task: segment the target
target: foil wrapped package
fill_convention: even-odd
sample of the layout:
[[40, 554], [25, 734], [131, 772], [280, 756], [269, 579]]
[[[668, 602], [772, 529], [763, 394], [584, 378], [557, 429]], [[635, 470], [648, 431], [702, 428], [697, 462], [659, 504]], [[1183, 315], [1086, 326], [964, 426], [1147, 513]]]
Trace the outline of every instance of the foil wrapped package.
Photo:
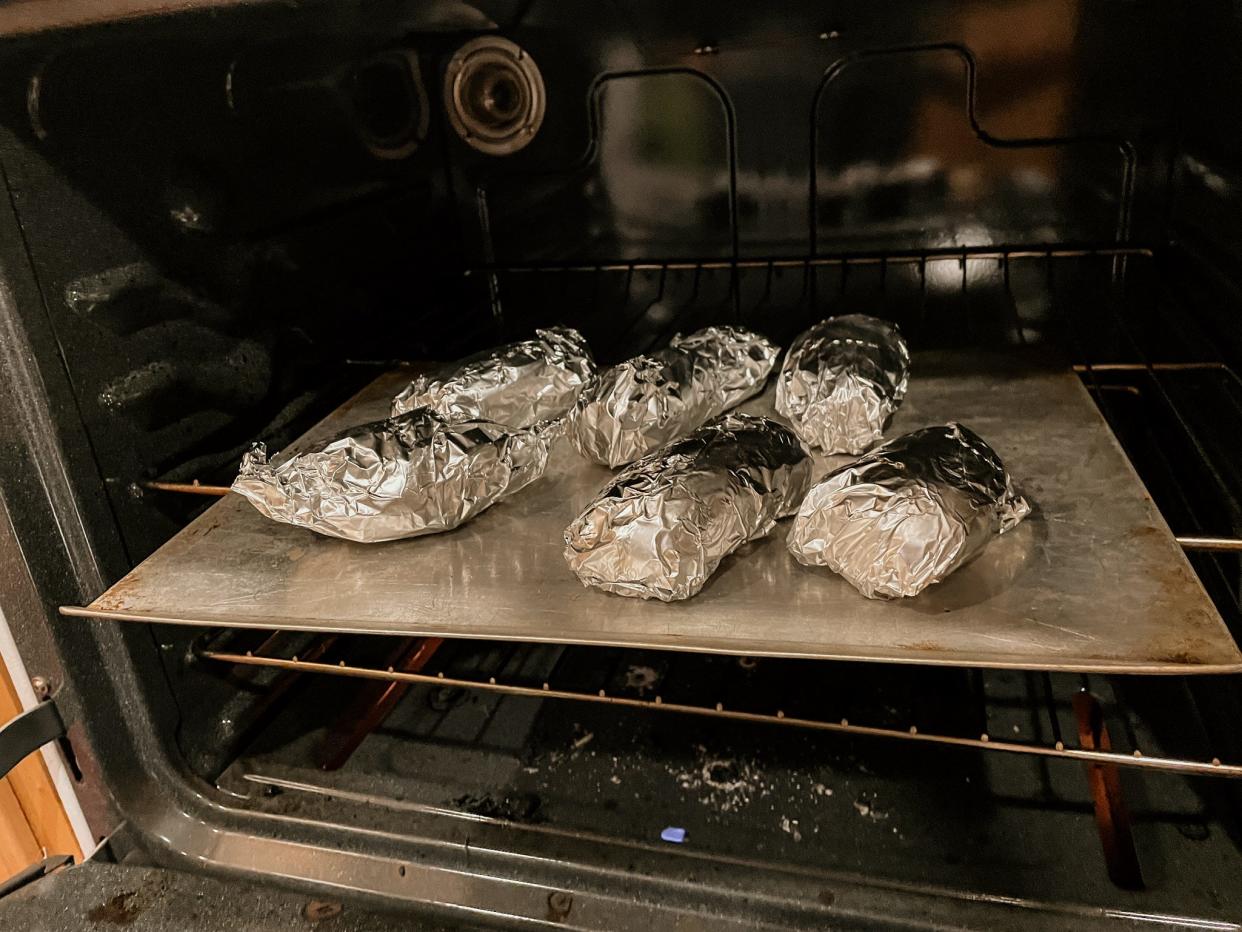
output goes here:
[[983, 550], [992, 538], [1013, 528], [1031, 511], [1027, 502], [1015, 492], [1012, 480], [997, 454], [974, 432], [956, 422], [919, 430], [892, 440], [853, 463], [837, 468], [814, 485], [802, 503], [788, 535], [788, 548], [803, 565], [828, 566], [869, 598], [913, 597], [929, 585], [939, 582]]
[[318, 449], [301, 453], [276, 466], [269, 464], [261, 443], [245, 455], [232, 490], [244, 495], [264, 516], [326, 535], [358, 542], [388, 541], [449, 530], [463, 524], [499, 500], [517, 492], [541, 476], [545, 470], [552, 431], [509, 427], [483, 420], [449, 420], [428, 408], [419, 408], [407, 413], [352, 429]]
[[463, 363], [445, 377], [418, 377], [395, 397], [391, 412], [394, 416], [428, 406], [449, 420], [482, 419], [517, 428], [528, 427], [564, 416], [573, 406], [583, 388], [594, 374], [595, 366], [586, 341], [578, 331], [564, 326], [536, 331], [536, 338], [496, 348]]
[[789, 350], [777, 380], [776, 409], [789, 420], [801, 440], [828, 453], [862, 454], [880, 440], [887, 421], [903, 400], [907, 389], [911, 354], [896, 325], [865, 315], [847, 315], [826, 319], [800, 335]]
[[724, 558], [746, 542], [766, 535], [779, 519], [795, 511], [812, 480], [812, 462], [791, 431], [772, 420], [756, 416], [735, 414], [723, 416], [629, 466], [618, 474], [565, 531], [565, 559], [583, 584], [621, 595], [668, 602], [692, 597], [700, 590]]
[[665, 349], [628, 360], [600, 373], [599, 377], [583, 392], [570, 416], [569, 432], [572, 443], [580, 453], [598, 463], [612, 467], [622, 466], [688, 433], [737, 404], [761, 391], [775, 364], [780, 348], [753, 332], [734, 327], [710, 327], [686, 336], [676, 335]]

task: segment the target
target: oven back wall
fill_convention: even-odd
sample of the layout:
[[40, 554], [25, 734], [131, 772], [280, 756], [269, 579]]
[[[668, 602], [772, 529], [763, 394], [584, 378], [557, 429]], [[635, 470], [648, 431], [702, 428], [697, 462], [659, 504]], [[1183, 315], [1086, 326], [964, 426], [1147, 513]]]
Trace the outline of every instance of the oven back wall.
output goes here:
[[824, 5], [786, 2], [772, 8], [739, 2], [674, 5], [628, 0], [602, 5], [561, 1], [534, 4], [514, 38], [537, 59], [548, 83], [548, 112], [539, 135], [521, 155], [507, 160], [483, 159], [456, 145], [455, 176], [462, 197], [476, 193], [490, 222], [489, 244], [497, 261], [793, 255], [823, 252], [1151, 238], [1159, 236], [1164, 218], [1170, 112], [1185, 31], [1184, 12], [1177, 4], [1085, 3], [1063, 0]]

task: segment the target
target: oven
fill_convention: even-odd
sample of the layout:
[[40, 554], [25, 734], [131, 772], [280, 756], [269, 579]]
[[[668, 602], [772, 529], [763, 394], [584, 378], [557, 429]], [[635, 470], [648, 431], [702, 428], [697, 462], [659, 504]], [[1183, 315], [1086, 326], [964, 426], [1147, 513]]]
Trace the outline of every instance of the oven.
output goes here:
[[[41, 861], [5, 884], [0, 919], [42, 929], [120, 922], [189, 928], [562, 926], [588, 929], [1236, 927], [1242, 916], [1242, 607], [1241, 142], [1234, 117], [1242, 22], [1229, 3], [942, 0], [918, 4], [579, 3], [574, 0], [59, 4], [35, 0], [1, 7], [0, 157], [6, 196], [0, 200], [0, 555], [6, 664], [24, 710], [2, 733], [6, 767], [38, 746], [78, 851], [40, 844]], [[707, 324], [740, 323], [783, 345], [821, 317], [862, 312], [897, 322], [913, 348], [919, 411], [965, 397], [1022, 462], [1042, 462], [1026, 556], [971, 565], [976, 586], [925, 592], [935, 610], [843, 601], [797, 622], [783, 588], [720, 581], [684, 606], [646, 606], [642, 623], [618, 597], [577, 595], [525, 572], [535, 505], [556, 507], [554, 484], [422, 549], [417, 571], [383, 566], [386, 545], [347, 545], [299, 574], [285, 550], [275, 596], [254, 607], [267, 557], [222, 537], [243, 507], [227, 490], [252, 440], [281, 451], [374, 403], [412, 363], [456, 359], [557, 323], [580, 328], [601, 363], [615, 363]], [[1030, 635], [1011, 644], [1008, 592], [1030, 583]], [[1123, 485], [1142, 535], [1111, 524]], [[1072, 553], [1058, 548], [1062, 500], [1079, 533]], [[1118, 479], [1095, 486], [1073, 482], [1104, 462]]]

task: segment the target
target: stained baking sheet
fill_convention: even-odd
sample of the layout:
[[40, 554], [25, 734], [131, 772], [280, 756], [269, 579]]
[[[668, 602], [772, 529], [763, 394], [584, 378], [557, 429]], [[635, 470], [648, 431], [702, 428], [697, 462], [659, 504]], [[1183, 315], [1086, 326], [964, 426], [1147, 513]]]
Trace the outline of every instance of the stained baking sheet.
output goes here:
[[[1067, 367], [1044, 364], [1027, 355], [992, 356], [916, 355], [908, 397], [888, 435], [955, 418], [972, 427], [997, 449], [1035, 509], [1030, 518], [949, 579], [909, 600], [868, 601], [827, 569], [800, 566], [785, 551], [786, 520], [767, 538], [728, 559], [698, 597], [673, 605], [619, 597], [581, 587], [561, 557], [563, 528], [609, 478], [609, 470], [586, 463], [561, 439], [544, 479], [454, 532], [392, 543], [366, 545], [325, 538], [265, 519], [237, 494], [226, 496], [86, 608], [65, 607], [66, 615], [199, 625], [563, 642], [758, 655], [1084, 671], [1170, 673], [1242, 671], [1242, 654], [1083, 386]], [[296, 443], [293, 449], [382, 415], [409, 373], [384, 375]], [[741, 409], [771, 414], [772, 391]]]

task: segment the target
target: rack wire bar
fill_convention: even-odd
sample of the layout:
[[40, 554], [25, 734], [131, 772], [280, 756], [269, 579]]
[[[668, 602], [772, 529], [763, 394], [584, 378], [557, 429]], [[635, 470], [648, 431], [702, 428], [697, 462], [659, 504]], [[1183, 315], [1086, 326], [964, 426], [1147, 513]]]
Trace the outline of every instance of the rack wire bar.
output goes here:
[[1176, 539], [1183, 549], [1189, 551], [1220, 552], [1242, 552], [1242, 539], [1222, 537], [1194, 536], [1178, 536]]
[[1159, 371], [1198, 371], [1207, 370], [1230, 371], [1225, 364], [1217, 362], [1155, 363], [1148, 364], [1128, 363], [1106, 363], [1076, 364], [1072, 367], [1078, 374], [1085, 374], [1093, 372], [1146, 372], [1150, 370]]
[[466, 277], [476, 274], [565, 272], [633, 272], [698, 271], [760, 269], [795, 269], [858, 265], [920, 265], [927, 262], [991, 259], [995, 260], [1140, 256], [1150, 258], [1154, 252], [1147, 246], [1100, 246], [1037, 248], [1017, 246], [952, 247], [879, 253], [841, 253], [814, 256], [735, 259], [722, 257], [712, 258], [661, 260], [643, 259], [590, 262], [563, 262], [481, 266], [465, 270]]
[[912, 725], [906, 729], [861, 725], [845, 719], [830, 721], [787, 715], [780, 709], [768, 714], [727, 708], [721, 703], [709, 705], [665, 701], [659, 694], [650, 699], [610, 694], [605, 690], [571, 689], [545, 682], [539, 687], [506, 682], [499, 673], [482, 680], [447, 675], [374, 668], [340, 661], [336, 663], [260, 655], [251, 651], [240, 653], [199, 645], [195, 652], [200, 658], [230, 664], [251, 665], [354, 678], [455, 688], [508, 695], [598, 703], [618, 707], [684, 714], [742, 722], [798, 728], [824, 732], [1027, 755], [1190, 775], [1242, 778], [1242, 763], [1224, 763], [1216, 757], [1209, 761], [1146, 755], [1137, 750], [1128, 754], [1121, 751], [1068, 747], [1060, 739], [1053, 745], [995, 739], [985, 731], [974, 737], [925, 732]]
[[215, 497], [222, 497], [230, 491], [229, 486], [222, 486], [202, 484], [197, 479], [187, 483], [180, 482], [146, 481], [141, 483], [141, 487], [150, 490]]

